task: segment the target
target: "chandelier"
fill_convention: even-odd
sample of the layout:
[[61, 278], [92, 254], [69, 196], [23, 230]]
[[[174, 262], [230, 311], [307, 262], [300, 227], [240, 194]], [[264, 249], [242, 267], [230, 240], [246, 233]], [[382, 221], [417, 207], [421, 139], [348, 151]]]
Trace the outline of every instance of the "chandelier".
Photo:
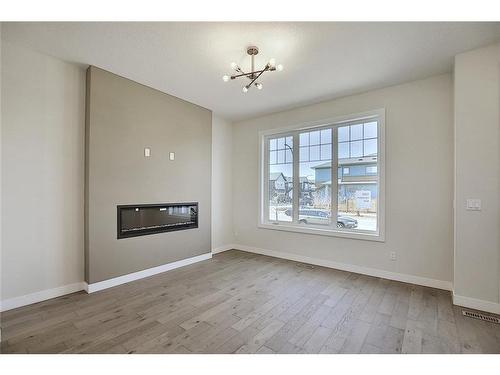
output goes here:
[[245, 73], [235, 62], [231, 63], [231, 68], [235, 70], [237, 74], [231, 75], [232, 76], [226, 75], [222, 77], [224, 82], [229, 82], [227, 81], [243, 77], [251, 81], [241, 89], [244, 93], [248, 92], [249, 88], [253, 85], [260, 91], [263, 87], [262, 83], [258, 81], [262, 74], [268, 71], [282, 71], [284, 66], [280, 64], [276, 65], [276, 61], [273, 57], [269, 61], [261, 70], [255, 70], [255, 65], [254, 60], [259, 51], [258, 47], [254, 46], [247, 47], [247, 53], [251, 58], [251, 72]]

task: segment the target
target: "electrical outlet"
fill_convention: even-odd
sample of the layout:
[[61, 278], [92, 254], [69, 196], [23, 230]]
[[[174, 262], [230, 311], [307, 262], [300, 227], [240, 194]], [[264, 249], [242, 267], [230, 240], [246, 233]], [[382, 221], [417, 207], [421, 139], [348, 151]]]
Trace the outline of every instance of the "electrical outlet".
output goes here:
[[481, 199], [467, 199], [466, 204], [466, 210], [479, 211], [481, 210]]
[[396, 252], [390, 252], [390, 259], [391, 261], [395, 261], [397, 257], [396, 254]]

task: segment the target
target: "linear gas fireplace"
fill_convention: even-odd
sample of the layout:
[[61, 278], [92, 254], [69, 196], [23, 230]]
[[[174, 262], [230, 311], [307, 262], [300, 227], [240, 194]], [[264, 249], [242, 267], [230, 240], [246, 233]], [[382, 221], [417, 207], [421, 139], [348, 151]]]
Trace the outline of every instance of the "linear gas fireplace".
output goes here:
[[117, 205], [117, 235], [118, 239], [171, 231], [175, 231], [194, 228], [198, 228], [198, 202], [192, 202], [190, 203], [145, 204], [131, 205]]

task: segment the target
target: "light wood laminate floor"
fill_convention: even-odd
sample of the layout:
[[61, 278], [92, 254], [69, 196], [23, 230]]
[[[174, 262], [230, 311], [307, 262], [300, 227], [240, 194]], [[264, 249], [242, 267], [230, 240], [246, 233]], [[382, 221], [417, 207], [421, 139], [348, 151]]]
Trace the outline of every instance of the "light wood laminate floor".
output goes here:
[[449, 292], [233, 250], [215, 256], [209, 260], [90, 295], [81, 292], [2, 313], [2, 353], [500, 353], [500, 325], [463, 317], [460, 308], [452, 305]]

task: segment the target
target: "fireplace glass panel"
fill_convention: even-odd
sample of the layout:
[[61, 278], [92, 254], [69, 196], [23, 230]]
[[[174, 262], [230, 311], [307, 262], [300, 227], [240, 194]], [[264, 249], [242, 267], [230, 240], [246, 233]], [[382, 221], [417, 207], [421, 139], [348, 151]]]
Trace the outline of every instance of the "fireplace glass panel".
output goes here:
[[173, 204], [143, 205], [136, 205], [118, 206], [118, 238], [137, 236], [155, 233], [193, 228], [198, 228], [198, 203], [192, 203], [182, 204], [177, 203]]

